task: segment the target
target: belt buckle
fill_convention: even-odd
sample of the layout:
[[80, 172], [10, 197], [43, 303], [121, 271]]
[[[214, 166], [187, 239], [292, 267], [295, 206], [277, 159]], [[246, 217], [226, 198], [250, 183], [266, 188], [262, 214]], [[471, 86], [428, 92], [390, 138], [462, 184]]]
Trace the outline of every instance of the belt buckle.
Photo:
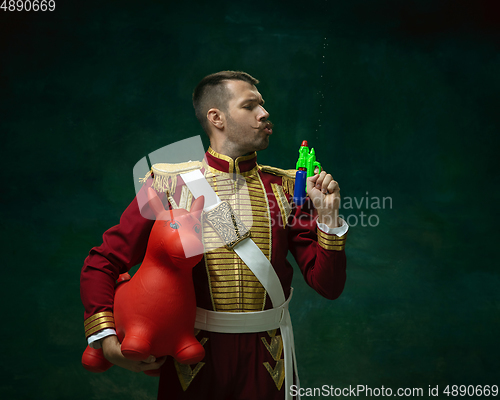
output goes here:
[[226, 201], [221, 201], [216, 207], [205, 213], [205, 217], [210, 224], [222, 240], [227, 249], [231, 250], [239, 243], [250, 236], [250, 231], [234, 212], [230, 204]]

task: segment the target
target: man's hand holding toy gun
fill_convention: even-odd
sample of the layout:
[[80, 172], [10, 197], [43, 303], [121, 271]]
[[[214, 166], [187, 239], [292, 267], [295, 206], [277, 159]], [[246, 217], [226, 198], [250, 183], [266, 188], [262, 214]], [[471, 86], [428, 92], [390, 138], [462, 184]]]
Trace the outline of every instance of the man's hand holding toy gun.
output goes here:
[[314, 149], [309, 150], [307, 141], [304, 140], [299, 150], [299, 157], [296, 166], [297, 171], [296, 175], [293, 201], [298, 206], [302, 206], [306, 199], [306, 191], [318, 213], [318, 223], [324, 223], [330, 228], [335, 228], [340, 226], [338, 218], [340, 202], [340, 189], [338, 183], [328, 174], [321, 168], [321, 164], [317, 162]]

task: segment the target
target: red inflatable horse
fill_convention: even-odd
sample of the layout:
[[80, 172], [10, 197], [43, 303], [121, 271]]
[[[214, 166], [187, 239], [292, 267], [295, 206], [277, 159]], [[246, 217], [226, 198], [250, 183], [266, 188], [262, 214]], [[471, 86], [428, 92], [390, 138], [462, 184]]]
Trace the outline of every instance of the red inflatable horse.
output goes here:
[[[115, 292], [114, 307], [114, 315], [117, 335], [121, 345], [121, 351], [125, 357], [134, 360], [146, 360], [151, 354], [157, 358], [171, 354], [179, 363], [192, 364], [201, 361], [205, 354], [203, 347], [194, 336], [194, 324], [196, 312], [196, 302], [191, 269], [203, 258], [203, 243], [201, 237], [200, 218], [205, 199], [201, 196], [193, 202], [190, 213], [183, 209], [166, 210], [153, 189], [148, 188], [148, 203], [157, 218], [151, 231], [145, 256], [141, 266], [132, 278], [126, 274], [120, 275], [120, 280], [131, 279], [118, 285]], [[82, 358], [82, 364], [88, 370], [94, 372], [103, 372], [113, 365], [104, 358], [101, 349], [97, 350], [87, 347]], [[196, 255], [186, 258], [185, 255]]]

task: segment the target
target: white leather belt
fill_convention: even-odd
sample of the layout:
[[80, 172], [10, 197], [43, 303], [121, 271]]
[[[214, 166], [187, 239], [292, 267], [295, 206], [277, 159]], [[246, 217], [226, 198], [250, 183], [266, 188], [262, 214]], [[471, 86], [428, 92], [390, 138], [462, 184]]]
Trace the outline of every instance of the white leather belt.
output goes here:
[[252, 333], [269, 331], [274, 329], [279, 328], [285, 318], [288, 311], [288, 305], [292, 297], [293, 289], [288, 299], [279, 307], [257, 312], [243, 312], [239, 313], [231, 312], [219, 312], [197, 308], [195, 327], [197, 329], [213, 332], [224, 333]]
[[[260, 332], [280, 328], [283, 343], [285, 372], [285, 400], [292, 400], [290, 389], [292, 383], [300, 388], [296, 361], [292, 326], [288, 306], [291, 296], [285, 301], [284, 293], [279, 278], [270, 262], [251, 238], [247, 238], [237, 244], [233, 249], [259, 280], [268, 293], [273, 305], [273, 309], [257, 312], [232, 313], [211, 311], [197, 308], [195, 328], [209, 331], [231, 333]], [[199, 169], [180, 175], [195, 198], [201, 195], [205, 197], [204, 211], [208, 211], [216, 206], [221, 201]], [[295, 365], [295, 382], [293, 382], [294, 367]], [[253, 323], [258, 325], [252, 328]]]

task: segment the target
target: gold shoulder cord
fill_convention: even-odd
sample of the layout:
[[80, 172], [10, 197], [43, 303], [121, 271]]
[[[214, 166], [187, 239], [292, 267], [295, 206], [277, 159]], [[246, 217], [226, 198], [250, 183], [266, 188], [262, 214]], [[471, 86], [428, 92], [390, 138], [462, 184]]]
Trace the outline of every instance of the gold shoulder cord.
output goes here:
[[282, 186], [271, 182], [271, 186], [279, 207], [282, 219], [283, 228], [286, 228], [288, 221], [288, 219], [291, 213], [292, 209], [288, 201], [287, 200]]
[[263, 165], [259, 165], [259, 169], [263, 172], [271, 174], [282, 178], [282, 185], [283, 189], [286, 194], [293, 195], [295, 182], [296, 170], [294, 169], [290, 169], [286, 170], [274, 167]]

